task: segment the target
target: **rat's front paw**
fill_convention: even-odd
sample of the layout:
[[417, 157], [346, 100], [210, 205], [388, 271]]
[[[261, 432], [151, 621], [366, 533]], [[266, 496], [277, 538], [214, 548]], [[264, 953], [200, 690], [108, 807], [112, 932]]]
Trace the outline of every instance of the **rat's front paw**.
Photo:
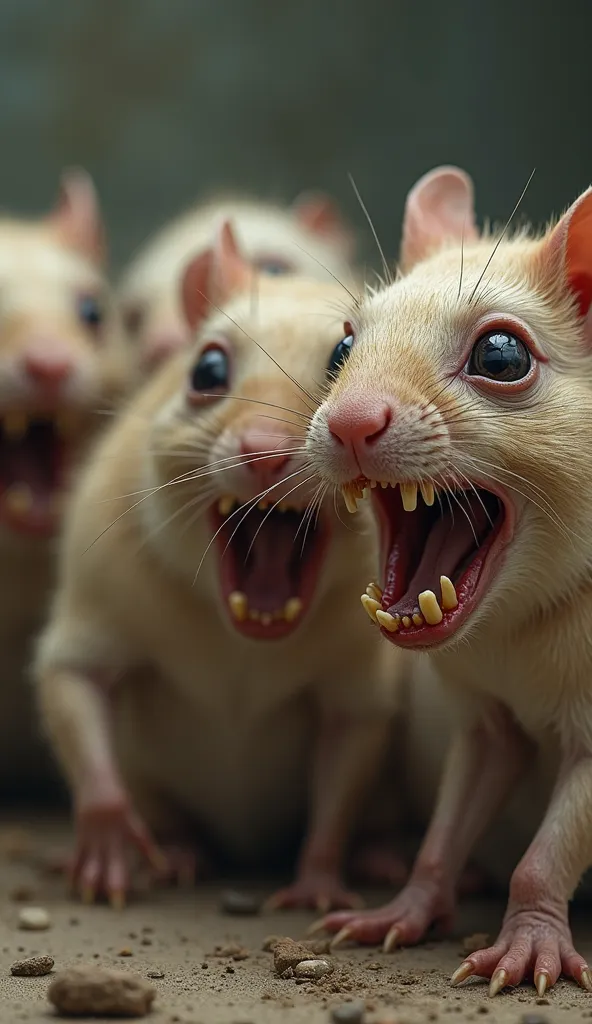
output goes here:
[[322, 913], [327, 913], [331, 908], [342, 909], [353, 909], [362, 907], [364, 902], [354, 893], [350, 892], [343, 886], [339, 877], [331, 873], [318, 872], [304, 874], [295, 880], [293, 884], [277, 892], [266, 902], [265, 907], [270, 910], [303, 908], [316, 910]]
[[155, 842], [144, 824], [130, 806], [126, 798], [117, 796], [109, 799], [81, 804], [77, 810], [77, 826], [76, 849], [72, 862], [70, 872], [74, 888], [85, 903], [93, 903], [98, 895], [105, 896], [114, 908], [121, 908], [124, 904], [130, 885], [130, 867], [134, 853], [149, 863], [158, 874], [165, 873], [167, 866], [166, 859]]
[[330, 914], [312, 928], [316, 931], [324, 930], [337, 933], [332, 943], [334, 947], [348, 941], [364, 944], [376, 944], [382, 942], [384, 952], [391, 952], [396, 946], [413, 944], [421, 940], [430, 926], [436, 922], [449, 926], [452, 910], [452, 896], [448, 893], [443, 893], [438, 887], [428, 883], [410, 882], [393, 901], [383, 907], [359, 914], [339, 913]]
[[457, 985], [472, 976], [490, 978], [489, 995], [494, 996], [507, 985], [517, 985], [528, 977], [533, 980], [540, 998], [556, 981], [560, 974], [573, 978], [586, 990], [592, 991], [592, 976], [587, 963], [574, 949], [570, 928], [566, 918], [548, 909], [513, 910], [509, 907], [499, 937], [492, 947], [477, 951], [465, 960], [452, 976], [452, 984]]

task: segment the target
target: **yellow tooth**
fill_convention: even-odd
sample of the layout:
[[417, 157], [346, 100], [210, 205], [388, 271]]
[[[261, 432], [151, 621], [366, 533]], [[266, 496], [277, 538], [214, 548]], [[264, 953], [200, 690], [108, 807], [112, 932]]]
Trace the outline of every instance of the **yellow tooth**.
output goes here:
[[385, 481], [381, 480], [380, 483], [381, 488], [383, 489], [387, 489], [390, 485], [388, 481]]
[[230, 514], [235, 504], [235, 499], [228, 495], [221, 498], [218, 503], [218, 511], [221, 516], [225, 517]]
[[280, 501], [275, 507], [275, 511], [278, 511], [282, 513], [286, 512], [289, 510], [289, 506], [286, 502], [282, 501]]
[[351, 513], [355, 513], [357, 510], [357, 500], [354, 495], [352, 485], [344, 485], [341, 489], [344, 500], [347, 510]]
[[435, 493], [433, 485], [429, 482], [420, 482], [420, 488], [423, 499], [426, 505], [431, 506], [434, 504], [435, 497]]
[[265, 626], [269, 626], [272, 622], [273, 618], [272, 614], [268, 612], [263, 612], [265, 613], [261, 613], [260, 619], [261, 623]]
[[445, 576], [440, 576], [440, 582], [442, 598], [442, 608], [446, 611], [455, 609], [458, 605], [458, 600], [455, 588], [451, 580]]
[[285, 619], [289, 622], [293, 622], [301, 613], [303, 606], [302, 601], [296, 597], [291, 597], [286, 603], [283, 610]]
[[3, 421], [4, 431], [12, 440], [19, 440], [25, 435], [28, 425], [28, 418], [25, 413], [18, 411], [13, 411], [6, 414]]
[[369, 498], [369, 487], [365, 487], [362, 491], [362, 499], [366, 499]]
[[381, 603], [382, 602], [383, 592], [376, 582], [372, 582], [368, 584], [366, 590], [366, 594], [371, 598]]
[[361, 595], [361, 603], [372, 621], [377, 622], [376, 614], [380, 607], [380, 602], [370, 597], [366, 593]]
[[400, 486], [401, 496], [404, 509], [409, 512], [415, 510], [417, 506], [417, 484], [413, 483], [401, 483]]
[[379, 608], [375, 613], [376, 620], [378, 624], [389, 632], [394, 633], [398, 631], [400, 624], [400, 620], [399, 616], [394, 616], [387, 612], [386, 612]]
[[434, 592], [430, 590], [426, 590], [420, 594], [418, 600], [419, 606], [427, 624], [433, 626], [438, 624], [442, 621], [443, 615], [442, 610], [438, 604], [436, 596]]
[[418, 613], [413, 613], [412, 620], [414, 625], [418, 627], [424, 625], [424, 618]]
[[4, 503], [11, 513], [15, 515], [24, 515], [31, 509], [33, 502], [33, 498], [31, 490], [27, 484], [23, 483], [15, 483], [8, 488], [4, 496]]
[[234, 591], [228, 595], [228, 604], [232, 614], [235, 619], [240, 622], [245, 621], [248, 614], [248, 600], [246, 595], [242, 592]]
[[66, 438], [70, 436], [75, 432], [77, 425], [77, 417], [70, 411], [62, 411], [57, 414], [55, 421], [56, 428], [58, 433], [62, 438]]
[[371, 480], [370, 483], [370, 488], [373, 489], [377, 487], [377, 481], [375, 480]]
[[402, 618], [402, 625], [406, 628], [410, 628], [412, 624], [412, 620], [408, 615], [404, 615]]

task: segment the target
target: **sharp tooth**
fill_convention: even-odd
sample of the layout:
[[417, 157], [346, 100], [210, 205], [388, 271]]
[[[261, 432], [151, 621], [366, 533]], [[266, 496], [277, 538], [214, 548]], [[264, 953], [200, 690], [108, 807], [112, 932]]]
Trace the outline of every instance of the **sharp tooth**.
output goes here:
[[361, 594], [361, 603], [369, 616], [373, 622], [377, 622], [376, 614], [380, 607], [380, 602], [370, 597], [366, 594]]
[[378, 624], [389, 632], [394, 633], [399, 629], [400, 623], [400, 617], [391, 615], [391, 614], [380, 609], [378, 609], [375, 614]]
[[401, 496], [404, 509], [409, 512], [414, 511], [417, 506], [417, 484], [413, 483], [401, 483], [400, 486]]
[[4, 495], [4, 503], [11, 513], [15, 515], [23, 515], [30, 511], [33, 503], [33, 497], [32, 492], [28, 485], [24, 483], [15, 483], [8, 488]]
[[343, 485], [341, 489], [344, 500], [347, 510], [351, 513], [355, 513], [357, 510], [357, 500], [353, 492], [352, 485]]
[[443, 615], [442, 610], [438, 604], [436, 596], [434, 592], [430, 590], [426, 590], [420, 594], [418, 600], [421, 611], [428, 625], [437, 625], [442, 621]]
[[408, 615], [404, 615], [402, 618], [402, 625], [406, 628], [410, 628], [412, 624], [412, 620]]
[[228, 599], [228, 605], [233, 616], [239, 623], [246, 620], [248, 613], [248, 600], [246, 594], [236, 591], [229, 594]]
[[458, 605], [458, 600], [455, 588], [451, 580], [445, 576], [440, 576], [440, 582], [442, 598], [442, 608], [446, 611], [455, 609]]
[[301, 613], [303, 606], [302, 601], [296, 597], [291, 597], [286, 603], [283, 611], [285, 619], [289, 622], [293, 622]]
[[28, 418], [25, 413], [18, 411], [13, 411], [6, 414], [3, 421], [4, 431], [12, 440], [20, 440], [26, 433], [28, 426]]
[[388, 481], [381, 480], [380, 483], [381, 488], [383, 489], [387, 489], [390, 485]]
[[55, 422], [56, 428], [58, 433], [62, 438], [66, 438], [70, 436], [75, 432], [77, 425], [77, 417], [70, 411], [61, 411], [56, 415]]
[[369, 488], [367, 485], [362, 491], [362, 499], [368, 499], [369, 497]]
[[218, 505], [218, 511], [221, 516], [225, 517], [229, 515], [233, 508], [235, 504], [235, 499], [230, 496], [224, 496], [219, 500]]
[[375, 480], [371, 480], [370, 483], [370, 488], [373, 489], [377, 487], [377, 481]]
[[434, 504], [435, 497], [435, 493], [433, 485], [429, 482], [420, 482], [420, 488], [423, 499], [426, 505], [431, 506]]
[[414, 613], [412, 617], [413, 624], [418, 627], [424, 625], [424, 618], [418, 613]]
[[382, 602], [383, 592], [376, 582], [372, 582], [368, 584], [366, 590], [366, 594], [371, 598], [381, 603]]
[[263, 612], [265, 613], [261, 613], [260, 619], [261, 623], [265, 626], [269, 626], [272, 622], [273, 618], [272, 614], [268, 612]]

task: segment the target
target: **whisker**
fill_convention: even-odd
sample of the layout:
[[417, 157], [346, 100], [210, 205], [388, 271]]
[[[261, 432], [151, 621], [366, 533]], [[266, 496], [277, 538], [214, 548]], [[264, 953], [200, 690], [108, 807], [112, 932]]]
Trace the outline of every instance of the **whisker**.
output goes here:
[[534, 168], [530, 175], [526, 184], [499, 237], [496, 242], [492, 252], [488, 259], [482, 272], [478, 279], [476, 284], [468, 299], [468, 304], [471, 305], [482, 280], [502, 241], [505, 236], [512, 221], [521, 204], [524, 197], [535, 174], [536, 168]]
[[355, 182], [352, 175], [348, 173], [348, 177], [360, 206], [368, 223], [381, 258], [386, 279], [390, 286], [393, 282], [392, 273], [385, 256], [374, 225]]
[[360, 303], [360, 299], [354, 295], [348, 287], [320, 260], [298, 243], [294, 242], [297, 248], [298, 248], [317, 263], [320, 266], [332, 277], [335, 282], [343, 288], [353, 301], [356, 307], [359, 307]]

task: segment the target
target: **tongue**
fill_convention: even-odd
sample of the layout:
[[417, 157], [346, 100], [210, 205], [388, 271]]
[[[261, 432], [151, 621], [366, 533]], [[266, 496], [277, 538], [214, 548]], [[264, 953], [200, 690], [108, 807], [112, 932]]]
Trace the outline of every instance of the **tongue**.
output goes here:
[[392, 614], [396, 613], [401, 614], [408, 613], [418, 606], [418, 594], [428, 589], [440, 594], [440, 576], [445, 575], [454, 581], [459, 569], [472, 552], [476, 551], [483, 535], [490, 524], [486, 511], [478, 501], [466, 508], [456, 508], [453, 513], [447, 509], [440, 518], [436, 520], [430, 531], [418, 565], [411, 579], [406, 592], [389, 610]]
[[[237, 553], [237, 566], [240, 588], [247, 596], [250, 606], [262, 612], [273, 612], [282, 608], [290, 597], [297, 596], [298, 564], [302, 543], [299, 536], [294, 539], [298, 524], [292, 514], [273, 514], [261, 525], [261, 517], [253, 515], [247, 517], [241, 529], [241, 540], [240, 549]], [[248, 558], [246, 553], [252, 542], [252, 546]]]

